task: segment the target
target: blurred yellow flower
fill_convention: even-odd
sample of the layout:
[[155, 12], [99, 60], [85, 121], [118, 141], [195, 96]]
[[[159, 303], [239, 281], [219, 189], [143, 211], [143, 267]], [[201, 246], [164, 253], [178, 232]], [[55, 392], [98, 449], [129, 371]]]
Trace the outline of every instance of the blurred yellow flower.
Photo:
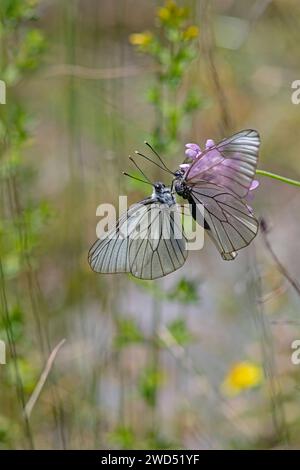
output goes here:
[[249, 361], [244, 361], [235, 364], [232, 366], [225, 378], [222, 385], [222, 391], [227, 395], [236, 395], [244, 390], [258, 386], [262, 383], [263, 376], [261, 367]]
[[174, 1], [172, 0], [168, 0], [165, 2], [165, 6], [158, 8], [157, 13], [158, 18], [163, 22], [167, 22], [172, 19], [180, 18], [181, 17], [185, 17], [187, 13], [187, 8], [182, 7], [178, 7]]
[[183, 38], [186, 40], [190, 40], [198, 37], [199, 33], [199, 29], [197, 26], [193, 25], [190, 25], [183, 33]]
[[165, 21], [169, 20], [170, 16], [170, 11], [169, 9], [165, 7], [162, 7], [157, 10], [157, 15], [161, 21]]
[[130, 35], [129, 37], [129, 41], [132, 45], [139, 46], [146, 46], [152, 42], [153, 36], [151, 32], [150, 31], [146, 31], [142, 33], [135, 33]]

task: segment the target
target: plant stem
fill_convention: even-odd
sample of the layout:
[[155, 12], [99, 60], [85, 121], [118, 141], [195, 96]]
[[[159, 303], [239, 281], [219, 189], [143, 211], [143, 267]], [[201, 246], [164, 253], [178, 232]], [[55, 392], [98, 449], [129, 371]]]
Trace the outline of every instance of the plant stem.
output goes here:
[[269, 177], [286, 183], [289, 184], [300, 187], [300, 181], [295, 180], [278, 175], [264, 170], [257, 170], [256, 173], [258, 175]]
[[256, 300], [256, 307], [252, 311], [254, 316], [254, 320], [259, 336], [262, 358], [263, 359], [264, 373], [268, 386], [268, 392], [270, 399], [270, 408], [272, 419], [278, 442], [283, 442], [287, 447], [290, 441], [289, 430], [286, 421], [285, 410], [283, 400], [283, 394], [281, 388], [281, 383], [278, 376], [278, 371], [275, 358], [274, 339], [268, 318], [267, 320], [263, 302], [259, 302], [263, 295], [262, 277], [258, 267], [257, 259], [255, 250], [253, 250], [252, 265], [254, 277], [250, 299], [252, 304], [253, 295]]
[[286, 268], [281, 262], [274, 251], [272, 246], [265, 231], [261, 230], [262, 234], [265, 245], [277, 265], [278, 269], [280, 272], [288, 281], [300, 296], [300, 286], [297, 280], [293, 279], [293, 278]]

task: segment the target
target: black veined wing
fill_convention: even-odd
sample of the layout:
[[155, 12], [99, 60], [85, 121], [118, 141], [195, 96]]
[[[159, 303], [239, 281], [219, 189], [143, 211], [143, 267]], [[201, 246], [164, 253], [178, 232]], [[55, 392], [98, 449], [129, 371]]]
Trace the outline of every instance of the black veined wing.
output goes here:
[[[248, 245], [256, 235], [258, 230], [258, 222], [253, 215], [251, 210], [244, 201], [235, 195], [214, 184], [203, 181], [193, 185], [190, 189], [188, 199], [192, 207], [191, 211], [194, 218], [201, 226], [203, 226], [225, 260], [233, 260], [236, 256], [236, 251], [240, 250]], [[204, 211], [200, 210], [204, 205]]]
[[239, 132], [223, 140], [217, 144], [211, 146], [201, 153], [192, 163], [186, 172], [185, 177], [186, 184], [193, 184], [199, 181], [204, 181], [214, 183], [225, 188], [239, 197], [244, 197], [247, 195], [255, 174], [257, 165], [260, 142], [260, 138], [257, 130], [247, 129]]
[[187, 259], [186, 242], [181, 223], [180, 216], [175, 203], [171, 205], [162, 203], [155, 195], [133, 206], [119, 220], [113, 230], [95, 242], [89, 253], [88, 260], [92, 269], [99, 273], [116, 273], [127, 272], [141, 279], [155, 279], [165, 276], [181, 267]]

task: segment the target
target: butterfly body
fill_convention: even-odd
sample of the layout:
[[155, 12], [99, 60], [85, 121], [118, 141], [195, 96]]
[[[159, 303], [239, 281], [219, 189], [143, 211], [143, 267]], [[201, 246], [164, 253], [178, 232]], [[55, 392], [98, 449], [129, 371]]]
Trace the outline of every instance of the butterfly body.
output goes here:
[[183, 176], [181, 175], [180, 175], [176, 177], [174, 181], [174, 188], [177, 194], [185, 199], [189, 199], [190, 193], [191, 193], [191, 189], [186, 183]]
[[165, 184], [161, 182], [155, 182], [153, 186], [153, 191], [151, 196], [151, 200], [154, 202], [158, 202], [162, 204], [167, 204], [167, 206], [171, 207], [176, 204], [176, 201], [171, 191], [170, 187], [165, 186]]

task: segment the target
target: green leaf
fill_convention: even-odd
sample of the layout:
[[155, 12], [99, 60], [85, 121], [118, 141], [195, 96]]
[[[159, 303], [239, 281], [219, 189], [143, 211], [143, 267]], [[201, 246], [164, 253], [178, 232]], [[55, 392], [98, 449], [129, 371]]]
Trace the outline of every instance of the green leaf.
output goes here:
[[186, 113], [190, 113], [198, 109], [202, 103], [202, 101], [201, 97], [197, 91], [195, 90], [191, 90], [189, 91], [184, 104], [184, 110]]
[[[31, 360], [24, 358], [19, 358], [17, 358], [17, 364], [18, 372], [21, 378], [25, 393], [31, 394], [34, 389], [38, 380], [40, 371], [39, 373], [36, 366]], [[15, 365], [13, 360], [10, 360], [5, 367], [5, 371], [7, 372], [7, 378], [10, 384], [15, 385], [18, 379], [16, 375], [16, 370]]]
[[30, 29], [26, 34], [22, 43], [17, 59], [17, 63], [21, 70], [33, 70], [37, 68], [40, 62], [40, 56], [44, 51], [46, 47], [46, 42], [44, 37], [41, 31], [37, 29]]
[[130, 427], [124, 426], [119, 426], [109, 435], [109, 439], [113, 444], [117, 445], [118, 449], [130, 449], [134, 448], [135, 438], [134, 432], [133, 431]]
[[139, 390], [141, 395], [148, 404], [149, 406], [154, 407], [156, 403], [157, 397], [157, 392], [159, 387], [163, 381], [163, 376], [161, 371], [157, 369], [156, 365], [149, 365], [142, 373], [139, 383]]
[[185, 304], [192, 303], [196, 303], [199, 301], [198, 290], [198, 282], [189, 280], [183, 277], [179, 281], [175, 287], [170, 291], [168, 295], [169, 299], [180, 302]]
[[11, 418], [9, 418], [3, 415], [0, 415], [0, 443], [4, 443], [6, 444], [9, 440], [12, 429], [12, 425]]
[[2, 17], [5, 18], [6, 22], [11, 21], [9, 22], [15, 23], [16, 21], [32, 19], [35, 18], [36, 10], [39, 0], [1, 0], [0, 5], [0, 12]]
[[181, 41], [181, 31], [176, 28], [168, 28], [166, 31], [166, 38], [172, 43], [177, 43]]
[[167, 326], [168, 329], [170, 333], [174, 338], [179, 345], [184, 346], [192, 342], [193, 338], [193, 336], [190, 332], [184, 319], [176, 319]]
[[20, 340], [23, 334], [24, 328], [24, 314], [19, 305], [15, 305], [10, 311], [8, 320], [5, 316], [1, 316], [0, 321], [0, 338], [5, 337], [6, 334], [5, 331], [8, 330], [12, 333], [13, 339], [16, 342]]
[[120, 348], [125, 347], [128, 345], [141, 342], [143, 339], [143, 335], [135, 321], [132, 319], [127, 318], [125, 319], [118, 319], [117, 325], [118, 331], [117, 335], [115, 338], [115, 345]]
[[161, 99], [161, 91], [159, 87], [157, 86], [150, 86], [147, 92], [147, 101], [155, 105], [159, 104], [159, 103]]
[[3, 72], [3, 79], [5, 82], [7, 86], [12, 86], [14, 85], [20, 80], [21, 76], [21, 75], [17, 66], [16, 65], [11, 63], [10, 65], [9, 63]]

